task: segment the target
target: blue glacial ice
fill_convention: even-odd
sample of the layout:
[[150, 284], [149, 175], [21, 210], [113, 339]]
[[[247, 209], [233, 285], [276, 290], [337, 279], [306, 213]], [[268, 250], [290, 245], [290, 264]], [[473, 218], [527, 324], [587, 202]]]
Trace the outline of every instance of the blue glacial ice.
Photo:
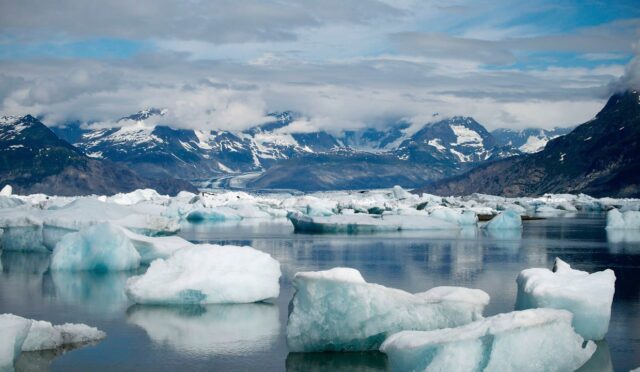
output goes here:
[[571, 328], [571, 312], [553, 309], [532, 309], [493, 316], [460, 327], [429, 331], [403, 331], [390, 336], [379, 349], [388, 355], [392, 371], [516, 371], [520, 372], [555, 371], [574, 371], [586, 362], [596, 350], [596, 345], [592, 340], [583, 345], [584, 339]]
[[522, 220], [520, 214], [514, 211], [507, 210], [500, 213], [494, 217], [486, 224], [483, 227], [489, 231], [493, 230], [516, 229], [522, 229]]
[[297, 273], [293, 281], [296, 291], [291, 304], [287, 330], [287, 343], [291, 352], [326, 351], [353, 351], [374, 350], [378, 348], [387, 336], [402, 330], [430, 330], [463, 325], [481, 318], [483, 309], [489, 303], [489, 296], [480, 290], [457, 287], [437, 287], [423, 293], [413, 294], [401, 290], [365, 282], [359, 271], [349, 268], [335, 268], [327, 271]]
[[277, 297], [279, 293], [279, 279], [281, 275], [279, 263], [269, 255], [247, 246], [242, 247], [229, 245], [224, 246], [205, 244], [182, 248], [166, 259], [158, 259], [152, 262], [145, 274], [130, 278], [127, 283], [127, 294], [134, 302], [142, 304], [200, 304], [223, 303], [248, 303], [261, 301]]
[[614, 272], [608, 269], [590, 274], [586, 272], [572, 269], [568, 264], [556, 257], [554, 271], [543, 268], [534, 268], [522, 270], [517, 279], [518, 291], [516, 305], [516, 309], [547, 308], [565, 309], [573, 313], [573, 328], [586, 339], [595, 340], [600, 340], [604, 338], [608, 330], [616, 278]]
[[139, 266], [141, 257], [131, 241], [120, 227], [109, 223], [101, 223], [64, 236], [56, 245], [51, 258], [51, 270], [78, 271], [94, 271], [103, 272], [135, 269]]
[[10, 314], [2, 314], [0, 317], [0, 371], [13, 371], [14, 363], [15, 361], [21, 353], [23, 344], [28, 335], [31, 324], [31, 320]]

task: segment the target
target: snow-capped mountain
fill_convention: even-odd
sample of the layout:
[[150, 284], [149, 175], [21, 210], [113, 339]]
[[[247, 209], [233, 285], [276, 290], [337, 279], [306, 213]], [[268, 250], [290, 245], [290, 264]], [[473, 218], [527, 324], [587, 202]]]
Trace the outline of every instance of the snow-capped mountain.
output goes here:
[[549, 130], [537, 128], [528, 128], [519, 130], [515, 129], [509, 129], [503, 128], [497, 129], [491, 132], [496, 141], [503, 146], [511, 146], [524, 153], [534, 153], [543, 150], [546, 145], [550, 140], [569, 133], [574, 127], [564, 128], [557, 127]]
[[[403, 121], [392, 123], [381, 129], [370, 128], [333, 134], [323, 131], [300, 133], [288, 129], [290, 125], [305, 118], [293, 112], [269, 113], [270, 120], [243, 131], [173, 129], [170, 125], [150, 123], [163, 123], [164, 110], [149, 109], [116, 120], [119, 126], [114, 128], [97, 128], [85, 127], [76, 122], [52, 128], [58, 135], [72, 143], [90, 157], [125, 163], [144, 176], [157, 178], [169, 175], [191, 180], [214, 178], [229, 174], [264, 171], [283, 161], [294, 159], [310, 159], [311, 163], [336, 165], [335, 172], [340, 172], [340, 158], [346, 164], [354, 161], [356, 153], [365, 153], [377, 158], [372, 164], [395, 164], [400, 161], [409, 166], [418, 164], [422, 167], [433, 167], [434, 172], [420, 171], [433, 177], [449, 172], [457, 172], [485, 162], [520, 154], [518, 150], [510, 146], [500, 146], [493, 136], [480, 124], [470, 117], [455, 117], [417, 126]], [[275, 167], [272, 172], [283, 171], [283, 167]], [[375, 173], [375, 165], [370, 171]], [[266, 177], [273, 180], [279, 177]]]
[[50, 129], [33, 116], [28, 115], [23, 117], [0, 117], [0, 185], [11, 184], [17, 192], [41, 192], [60, 195], [81, 195], [91, 193], [108, 194], [140, 188], [151, 187], [166, 193], [175, 193], [181, 190], [194, 190], [193, 185], [168, 177], [158, 180], [144, 179], [124, 165], [91, 158], [66, 141], [61, 139]]

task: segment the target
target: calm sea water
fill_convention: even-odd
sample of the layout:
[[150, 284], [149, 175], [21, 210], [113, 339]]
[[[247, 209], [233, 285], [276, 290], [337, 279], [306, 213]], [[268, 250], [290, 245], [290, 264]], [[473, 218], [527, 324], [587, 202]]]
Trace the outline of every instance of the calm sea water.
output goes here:
[[314, 235], [294, 233], [287, 221], [258, 221], [240, 224], [217, 223], [185, 225], [180, 235], [193, 242], [248, 245], [269, 253], [280, 261], [283, 273], [280, 297], [270, 303], [241, 305], [170, 307], [132, 305], [123, 293], [126, 278], [137, 273], [122, 273], [99, 275], [84, 273], [52, 273], [48, 271], [49, 255], [1, 252], [2, 272], [0, 276], [0, 313], [8, 312], [31, 318], [48, 320], [54, 323], [83, 322], [107, 331], [108, 337], [100, 343], [67, 352], [23, 353], [18, 363], [19, 370], [101, 371], [192, 370], [246, 371], [383, 370], [387, 368], [385, 355], [377, 353], [289, 354], [285, 343], [285, 331], [289, 302], [293, 294], [291, 280], [296, 271], [319, 270], [345, 265], [360, 270], [367, 281], [417, 293], [442, 284], [484, 289], [492, 298], [485, 316], [513, 310], [516, 296], [515, 278], [522, 269], [530, 267], [551, 267], [555, 257], [560, 257], [576, 268], [589, 271], [612, 268], [618, 277], [609, 332], [587, 369], [595, 371], [610, 369], [624, 371], [640, 366], [640, 232], [606, 234], [603, 215], [525, 221], [522, 235], [487, 236], [474, 230], [452, 233], [414, 232], [366, 235]]

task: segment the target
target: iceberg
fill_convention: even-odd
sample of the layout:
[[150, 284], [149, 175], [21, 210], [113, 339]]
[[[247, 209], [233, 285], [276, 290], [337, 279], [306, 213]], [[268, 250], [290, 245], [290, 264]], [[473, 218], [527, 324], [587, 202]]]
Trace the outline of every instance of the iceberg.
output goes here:
[[396, 231], [403, 230], [432, 230], [459, 229], [458, 224], [431, 217], [425, 214], [421, 215], [413, 215], [409, 217], [404, 215], [392, 214], [375, 215], [359, 213], [334, 215], [328, 216], [309, 216], [297, 211], [287, 213], [287, 217], [292, 223], [296, 231], [336, 233], [351, 233], [374, 232]]
[[640, 230], [640, 211], [636, 211], [628, 210], [624, 212], [620, 212], [619, 210], [615, 208], [607, 212], [606, 219], [606, 229], [635, 229]]
[[431, 217], [439, 219], [457, 224], [460, 226], [474, 226], [477, 224], [478, 220], [477, 214], [471, 211], [458, 210], [446, 207], [438, 207], [430, 210], [430, 215]]
[[51, 260], [51, 270], [81, 271], [96, 271], [100, 272], [136, 269], [139, 265], [141, 258], [131, 241], [121, 228], [110, 223], [101, 223], [79, 231], [65, 235], [56, 245]]
[[129, 278], [126, 289], [128, 297], [136, 303], [145, 304], [202, 304], [225, 303], [251, 303], [279, 297], [279, 278], [281, 274], [279, 263], [269, 255], [247, 246], [242, 247], [229, 245], [224, 246], [203, 244], [182, 248], [166, 259], [158, 259], [152, 262], [145, 274]]
[[195, 209], [189, 212], [186, 217], [186, 220], [190, 222], [213, 221], [223, 221], [242, 220], [242, 217], [236, 211], [231, 208], [227, 207], [217, 207], [213, 208], [201, 208]]
[[521, 372], [554, 371], [574, 371], [586, 362], [596, 350], [596, 344], [590, 340], [583, 346], [584, 339], [571, 328], [571, 313], [563, 310], [549, 309], [530, 309], [490, 317], [460, 327], [429, 331], [404, 331], [391, 335], [382, 345], [380, 350], [387, 354], [392, 370], [397, 371], [517, 371]]
[[604, 338], [608, 330], [616, 278], [614, 272], [608, 269], [590, 274], [586, 272], [572, 269], [568, 264], [556, 257], [553, 271], [543, 268], [534, 268], [523, 270], [519, 275], [517, 279], [518, 290], [516, 304], [516, 310], [535, 308], [549, 308], [564, 309], [573, 313], [573, 327], [583, 338], [591, 340], [600, 340]]
[[501, 212], [490, 220], [484, 227], [485, 229], [490, 230], [517, 229], [522, 229], [522, 220], [520, 215], [514, 211], [507, 210], [502, 212]]
[[53, 325], [49, 322], [45, 321], [39, 321], [33, 320], [28, 335], [22, 346], [22, 351], [31, 351], [55, 349], [65, 345], [80, 344], [101, 340], [105, 338], [106, 334], [96, 328], [83, 324], [74, 324], [68, 323], [61, 325]]
[[31, 320], [10, 314], [2, 314], [0, 317], [0, 371], [13, 371], [14, 364], [21, 352], [23, 344], [28, 335], [31, 324]]
[[165, 236], [151, 237], [135, 233], [123, 228], [121, 229], [133, 244], [135, 248], [141, 256], [141, 263], [147, 264], [158, 258], [167, 258], [176, 251], [182, 248], [194, 246], [193, 244], [186, 240], [178, 236]]
[[13, 191], [12, 186], [7, 184], [0, 190], [0, 196], [2, 196], [7, 197], [12, 195]]
[[291, 303], [287, 329], [287, 343], [291, 352], [348, 351], [376, 350], [389, 335], [404, 330], [429, 330], [462, 325], [482, 318], [482, 311], [489, 301], [489, 296], [481, 290], [456, 287], [437, 287], [423, 293], [413, 294], [401, 290], [365, 282], [359, 271], [349, 268], [335, 268], [330, 270], [314, 272], [300, 272], [295, 275], [293, 285], [296, 290]]
[[280, 333], [280, 324], [278, 307], [272, 304], [264, 303], [253, 303], [251, 304], [207, 305], [159, 306], [135, 305], [127, 310], [127, 321], [145, 330], [151, 341], [159, 345], [168, 346], [178, 352], [210, 357], [212, 355], [232, 355], [243, 356], [251, 353], [268, 351], [277, 340]]

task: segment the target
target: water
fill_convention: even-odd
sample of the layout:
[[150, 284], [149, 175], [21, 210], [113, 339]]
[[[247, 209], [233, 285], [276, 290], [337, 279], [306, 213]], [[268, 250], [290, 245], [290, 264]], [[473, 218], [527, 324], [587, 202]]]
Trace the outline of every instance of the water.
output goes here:
[[624, 371], [640, 366], [640, 235], [633, 232], [606, 235], [603, 216], [582, 216], [575, 218], [553, 218], [537, 221], [525, 221], [522, 237], [510, 235], [488, 237], [474, 230], [457, 233], [429, 232], [413, 232], [366, 235], [322, 235], [296, 234], [286, 221], [257, 221], [249, 223], [185, 225], [180, 235], [194, 242], [249, 245], [269, 253], [282, 263], [281, 296], [269, 304], [172, 307], [135, 306], [128, 302], [123, 290], [126, 278], [137, 273], [124, 273], [99, 275], [84, 273], [52, 273], [48, 271], [49, 255], [5, 252], [0, 256], [3, 269], [0, 278], [0, 313], [9, 312], [30, 318], [50, 320], [54, 323], [81, 322], [96, 326], [107, 332], [108, 337], [100, 343], [68, 352], [31, 353], [21, 356], [18, 367], [23, 370], [39, 370], [48, 365], [53, 370], [77, 371], [148, 370], [300, 371], [325, 370], [385, 370], [386, 358], [380, 353], [288, 354], [285, 337], [288, 304], [293, 294], [291, 280], [296, 271], [326, 269], [338, 266], [353, 267], [361, 271], [367, 281], [416, 292], [440, 285], [455, 285], [484, 289], [492, 298], [485, 315], [513, 311], [516, 295], [515, 279], [520, 270], [530, 267], [551, 267], [555, 257], [560, 257], [578, 269], [594, 271], [612, 267], [617, 277], [610, 329], [605, 342], [599, 344], [598, 352], [591, 363], [591, 370], [597, 371], [609, 368]]

